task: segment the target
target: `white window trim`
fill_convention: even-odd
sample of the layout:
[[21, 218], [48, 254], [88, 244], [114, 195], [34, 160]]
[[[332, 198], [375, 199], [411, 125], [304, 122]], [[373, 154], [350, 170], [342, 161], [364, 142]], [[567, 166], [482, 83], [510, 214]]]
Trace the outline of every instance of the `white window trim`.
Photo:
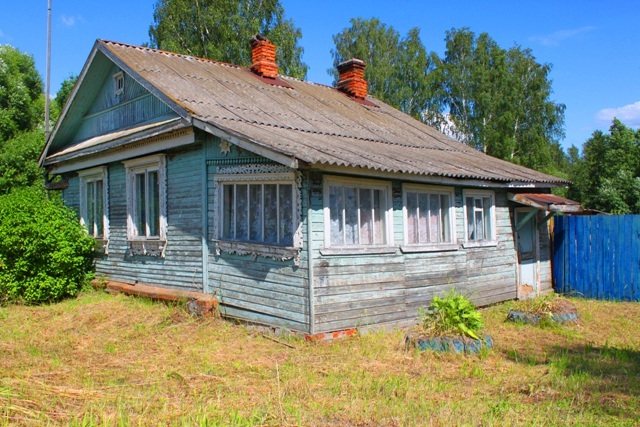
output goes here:
[[[276, 247], [298, 249], [302, 248], [302, 237], [299, 186], [298, 180], [295, 172], [282, 172], [280, 173], [262, 173], [240, 174], [217, 174], [214, 178], [214, 182], [216, 187], [215, 202], [216, 208], [215, 237], [220, 242], [236, 242], [242, 244], [255, 246]], [[292, 185], [293, 193], [292, 207], [293, 211], [293, 242], [292, 246], [283, 245], [264, 242], [259, 242], [229, 239], [222, 236], [223, 212], [222, 202], [223, 198], [223, 186], [231, 184], [237, 185], [266, 184], [279, 184]]]
[[[114, 85], [114, 95], [117, 96], [121, 95], [124, 91], [125, 78], [124, 75], [123, 71], [119, 71], [113, 75]], [[118, 87], [118, 82], [121, 81], [122, 85], [119, 89]]]
[[[497, 245], [496, 216], [496, 203], [495, 192], [490, 190], [470, 189], [463, 189], [463, 206], [464, 230], [465, 242], [463, 246], [466, 248], [480, 247], [495, 246]], [[488, 195], [491, 199], [490, 217], [491, 229], [491, 238], [487, 240], [468, 241], [468, 233], [467, 204], [466, 200], [468, 196], [479, 196], [484, 197]]]
[[[127, 221], [127, 238], [129, 242], [166, 242], [167, 223], [166, 192], [166, 157], [162, 154], [138, 158], [122, 162], [126, 170]], [[134, 218], [135, 208], [135, 186], [134, 184], [135, 174], [145, 171], [158, 171], [159, 195], [160, 201], [159, 236], [155, 237], [139, 236], [136, 231]], [[164, 244], [160, 250], [164, 253]]]
[[[445, 187], [429, 185], [413, 184], [403, 184], [402, 200], [403, 206], [403, 228], [404, 244], [401, 248], [403, 253], [422, 252], [450, 251], [459, 249], [456, 234], [456, 228], [455, 193], [453, 187]], [[409, 243], [408, 228], [408, 218], [407, 201], [406, 196], [407, 192], [419, 192], [431, 194], [448, 195], [450, 200], [449, 207], [449, 234], [451, 237], [450, 242], [434, 243]]]
[[[392, 182], [367, 179], [333, 176], [325, 176], [323, 183], [323, 205], [324, 237], [324, 248], [320, 253], [324, 255], [334, 255], [378, 253], [395, 253], [393, 222]], [[331, 245], [331, 234], [329, 188], [332, 185], [341, 185], [353, 187], [374, 189], [383, 191], [385, 207], [384, 209], [385, 233], [386, 242], [381, 245]]]
[[[103, 182], [103, 237], [101, 238], [94, 237], [97, 240], [102, 240], [103, 244], [101, 249], [106, 255], [108, 252], [109, 230], [109, 206], [108, 202], [109, 198], [108, 173], [108, 168], [105, 166], [100, 166], [78, 172], [79, 180], [79, 194], [80, 216], [80, 223], [87, 228], [86, 219], [88, 215], [87, 209], [86, 192], [86, 184], [93, 181], [102, 180]], [[92, 233], [90, 234], [93, 238]]]

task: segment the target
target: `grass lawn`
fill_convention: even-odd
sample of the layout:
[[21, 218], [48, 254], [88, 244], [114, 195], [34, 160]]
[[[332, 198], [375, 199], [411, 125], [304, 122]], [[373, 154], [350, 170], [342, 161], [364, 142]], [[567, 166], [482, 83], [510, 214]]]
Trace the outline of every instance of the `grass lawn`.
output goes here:
[[482, 310], [488, 332], [495, 340], [495, 348], [476, 356], [424, 353], [404, 349], [402, 331], [373, 333], [332, 343], [309, 343], [296, 338], [267, 336], [224, 320], [191, 318], [184, 309], [145, 300], [93, 291], [61, 303], [42, 307], [0, 306], [0, 425], [128, 426], [133, 425], [192, 426], [322, 426], [537, 425], [640, 425], [640, 303], [616, 303], [574, 299], [581, 319], [576, 325], [541, 327], [505, 323], [509, 302]]

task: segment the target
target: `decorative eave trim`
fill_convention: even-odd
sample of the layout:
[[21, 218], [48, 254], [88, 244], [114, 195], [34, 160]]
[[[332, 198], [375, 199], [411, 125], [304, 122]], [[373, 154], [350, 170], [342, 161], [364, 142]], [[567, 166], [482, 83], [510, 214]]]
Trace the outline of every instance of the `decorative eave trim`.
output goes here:
[[299, 168], [298, 160], [294, 157], [283, 154], [262, 145], [257, 142], [249, 140], [245, 136], [237, 134], [227, 129], [223, 129], [210, 123], [206, 122], [194, 117], [192, 120], [193, 126], [213, 135], [227, 140], [237, 146], [259, 155], [267, 158], [285, 166], [295, 169]]
[[195, 142], [195, 135], [192, 128], [183, 128], [173, 132], [161, 134], [153, 137], [134, 141], [113, 148], [107, 151], [101, 151], [93, 155], [84, 157], [75, 161], [62, 162], [54, 165], [50, 171], [53, 174], [60, 174], [124, 160], [149, 154], [185, 145], [191, 144]]

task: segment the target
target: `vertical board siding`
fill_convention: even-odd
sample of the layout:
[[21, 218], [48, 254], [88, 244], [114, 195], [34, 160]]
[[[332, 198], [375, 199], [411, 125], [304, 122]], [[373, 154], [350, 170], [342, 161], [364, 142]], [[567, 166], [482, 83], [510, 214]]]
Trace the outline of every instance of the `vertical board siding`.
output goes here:
[[[296, 266], [293, 260], [280, 261], [258, 255], [240, 255], [222, 252], [217, 256], [213, 242], [218, 237], [214, 235], [214, 223], [218, 221], [218, 208], [215, 204], [216, 197], [213, 182], [217, 167], [210, 164], [207, 169], [208, 179], [208, 237], [211, 242], [208, 259], [209, 265], [209, 286], [212, 292], [219, 300], [221, 313], [226, 316], [303, 332], [309, 332], [309, 308], [308, 259], [304, 247], [300, 254], [299, 264]], [[308, 207], [304, 191], [301, 191], [301, 214], [303, 241], [307, 242], [306, 212]], [[218, 138], [209, 142], [209, 158], [221, 158]], [[240, 157], [237, 148], [233, 147], [227, 158]], [[303, 180], [302, 189], [307, 184]]]
[[155, 118], [173, 116], [177, 116], [168, 106], [150, 93], [128, 75], [125, 74], [124, 92], [116, 97], [113, 75], [119, 71], [118, 67], [114, 65], [108, 74], [94, 102], [78, 128], [72, 142], [81, 141], [99, 135], [126, 128], [149, 121]]
[[201, 151], [199, 147], [191, 151], [178, 153], [167, 157], [167, 244], [164, 258], [145, 256], [129, 256], [127, 249], [127, 216], [125, 174], [125, 169], [123, 163], [113, 163], [109, 165], [109, 207], [110, 221], [109, 254], [96, 260], [96, 273], [117, 281], [167, 287], [177, 289], [193, 291], [202, 291], [201, 209], [202, 202], [201, 187]]
[[556, 290], [563, 293], [575, 294], [589, 298], [636, 301], [640, 301], [640, 215], [617, 215], [611, 216], [599, 215], [597, 216], [560, 216], [555, 219], [553, 273]]
[[[394, 254], [374, 254], [339, 256], [323, 256], [320, 252], [324, 246], [324, 220], [322, 190], [322, 175], [316, 172], [312, 188], [312, 217], [314, 281], [314, 304], [316, 312], [316, 333], [355, 327], [366, 327], [370, 325], [407, 325], [416, 321], [418, 308], [428, 306], [433, 296], [445, 293], [451, 286], [481, 305], [516, 298], [517, 260], [513, 237], [513, 228], [506, 192], [496, 191], [496, 211], [497, 245], [489, 247], [469, 248], [452, 251], [413, 253], [402, 253], [400, 249], [404, 238], [404, 221], [402, 209], [402, 183], [392, 181], [394, 246], [399, 247]], [[464, 242], [465, 230], [463, 208], [462, 189], [455, 189], [455, 219], [456, 237], [460, 243]]]

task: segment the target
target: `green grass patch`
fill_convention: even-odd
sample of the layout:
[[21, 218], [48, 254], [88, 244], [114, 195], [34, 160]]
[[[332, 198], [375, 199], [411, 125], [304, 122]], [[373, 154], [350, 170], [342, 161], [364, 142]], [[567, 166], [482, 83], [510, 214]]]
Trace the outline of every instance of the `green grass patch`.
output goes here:
[[132, 426], [145, 425], [190, 426], [338, 426], [505, 425], [601, 425], [634, 426], [640, 418], [640, 337], [631, 331], [628, 319], [640, 319], [640, 304], [570, 299], [580, 312], [581, 321], [559, 327], [535, 328], [504, 321], [511, 304], [501, 304], [482, 310], [485, 331], [494, 337], [494, 351], [468, 356], [405, 350], [402, 331], [371, 333], [341, 341], [312, 343], [290, 336], [265, 338], [261, 333], [221, 319], [191, 318], [182, 305], [169, 305], [90, 291], [74, 299], [44, 306], [8, 306], [0, 308], [0, 426]]

